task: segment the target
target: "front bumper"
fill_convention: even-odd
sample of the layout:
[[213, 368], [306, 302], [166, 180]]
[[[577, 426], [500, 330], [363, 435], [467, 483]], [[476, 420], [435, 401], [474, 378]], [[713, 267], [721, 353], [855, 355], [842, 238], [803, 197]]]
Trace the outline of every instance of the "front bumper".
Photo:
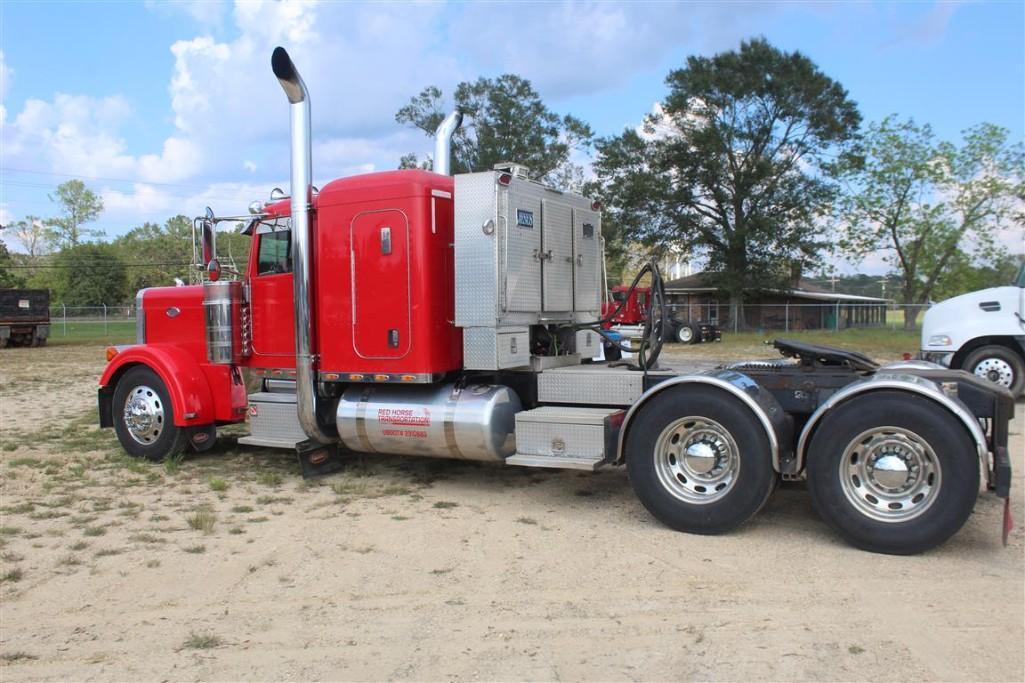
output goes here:
[[937, 351], [921, 350], [918, 355], [918, 359], [938, 364], [944, 367], [949, 368], [955, 352], [951, 351]]

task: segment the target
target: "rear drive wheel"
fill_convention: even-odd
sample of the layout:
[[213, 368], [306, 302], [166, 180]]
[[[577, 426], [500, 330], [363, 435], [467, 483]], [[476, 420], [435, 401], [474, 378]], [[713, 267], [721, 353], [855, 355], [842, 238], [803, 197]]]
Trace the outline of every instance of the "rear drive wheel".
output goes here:
[[718, 534], [737, 528], [759, 511], [768, 499], [776, 480], [771, 461], [769, 442], [764, 430], [749, 408], [722, 390], [705, 386], [682, 386], [665, 390], [644, 407], [631, 426], [626, 446], [626, 462], [630, 481], [640, 501], [656, 518], [673, 529], [700, 534]]
[[808, 487], [814, 507], [824, 520], [851, 544], [868, 551], [892, 554], [916, 554], [942, 544], [961, 528], [972, 512], [979, 488], [979, 467], [975, 444], [962, 424], [946, 410], [926, 398], [897, 391], [879, 391], [851, 399], [827, 413], [816, 430], [807, 454]]
[[697, 336], [696, 333], [695, 328], [689, 324], [684, 323], [677, 328], [675, 336], [677, 342], [684, 344], [690, 344], [694, 343]]
[[157, 461], [180, 454], [188, 442], [187, 430], [174, 424], [173, 407], [165, 385], [156, 373], [149, 368], [141, 365], [132, 368], [125, 373], [118, 382], [114, 393], [112, 409], [115, 431], [124, 450], [132, 456]]
[[1020, 355], [1001, 345], [988, 345], [975, 350], [968, 355], [962, 367], [966, 370], [976, 375], [1008, 389], [1016, 397], [1022, 394], [1025, 384], [1025, 363]]

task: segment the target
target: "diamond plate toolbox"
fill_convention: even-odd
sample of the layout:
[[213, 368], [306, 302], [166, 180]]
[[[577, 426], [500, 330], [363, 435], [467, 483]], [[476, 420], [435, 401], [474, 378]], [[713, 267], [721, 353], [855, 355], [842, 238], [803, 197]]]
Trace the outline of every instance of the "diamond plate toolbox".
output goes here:
[[618, 434], [625, 412], [620, 409], [548, 406], [516, 413], [516, 445], [518, 454], [557, 458], [587, 459], [597, 462], [614, 459]]

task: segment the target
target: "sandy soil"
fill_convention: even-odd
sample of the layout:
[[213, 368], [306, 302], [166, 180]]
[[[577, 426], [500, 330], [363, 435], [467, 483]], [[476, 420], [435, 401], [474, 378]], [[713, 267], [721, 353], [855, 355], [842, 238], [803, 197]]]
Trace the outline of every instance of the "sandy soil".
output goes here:
[[[398, 679], [676, 680], [680, 679], [1025, 680], [1025, 533], [1016, 529], [1007, 548], [1000, 547], [1001, 501], [984, 494], [967, 526], [944, 547], [916, 558], [871, 555], [845, 546], [816, 518], [802, 485], [782, 486], [754, 522], [725, 537], [700, 537], [674, 533], [657, 524], [637, 502], [621, 469], [592, 474], [527, 470], [399, 458], [362, 458], [342, 473], [304, 484], [288, 453], [237, 447], [229, 434], [212, 453], [189, 457], [176, 469], [124, 459], [110, 434], [93, 429], [94, 381], [104, 362], [98, 348], [7, 349], [0, 356], [0, 485], [2, 557], [0, 592], [0, 676], [4, 680]], [[1023, 403], [1013, 429], [1015, 517], [1023, 524]]]

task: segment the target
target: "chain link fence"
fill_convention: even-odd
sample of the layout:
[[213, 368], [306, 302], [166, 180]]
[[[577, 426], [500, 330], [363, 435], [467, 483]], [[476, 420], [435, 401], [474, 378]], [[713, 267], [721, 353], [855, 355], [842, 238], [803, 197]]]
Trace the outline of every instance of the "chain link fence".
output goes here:
[[[742, 315], [732, 316], [729, 304], [701, 303], [667, 305], [671, 315], [682, 322], [716, 324], [725, 332], [832, 331], [873, 328], [893, 331], [920, 330], [923, 316], [928, 305], [909, 306], [893, 304], [830, 303], [748, 304], [743, 306]], [[77, 328], [105, 334], [132, 329], [136, 313], [134, 305], [69, 306], [57, 304], [50, 306], [51, 324], [51, 336], [67, 336]], [[913, 317], [912, 327], [906, 327], [906, 319], [909, 314]]]
[[51, 304], [50, 309], [50, 337], [60, 337], [75, 333], [76, 329], [85, 329], [95, 334], [101, 333], [108, 334], [134, 328], [136, 311], [135, 305], [67, 306], [63, 304]]
[[736, 313], [730, 305], [713, 303], [671, 304], [667, 306], [672, 316], [682, 322], [715, 324], [725, 332], [800, 331], [837, 331], [872, 328], [897, 331], [920, 331], [923, 317], [929, 305], [906, 305], [886, 303], [825, 302], [813, 303], [744, 304]]

